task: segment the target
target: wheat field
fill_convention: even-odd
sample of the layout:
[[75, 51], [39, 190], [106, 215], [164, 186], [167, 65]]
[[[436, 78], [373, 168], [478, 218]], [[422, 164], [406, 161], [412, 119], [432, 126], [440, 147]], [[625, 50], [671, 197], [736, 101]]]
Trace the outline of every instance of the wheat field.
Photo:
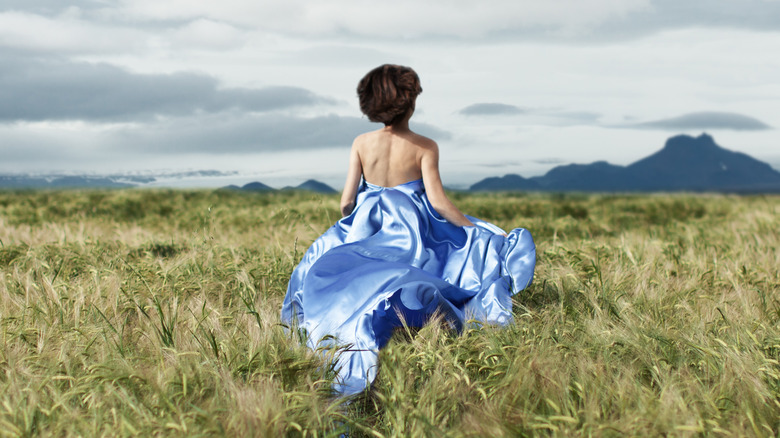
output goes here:
[[0, 436], [14, 436], [418, 436], [780, 436], [780, 196], [670, 195], [451, 194], [462, 211], [506, 227], [525, 226], [536, 239], [538, 256], [535, 283], [514, 298], [515, 322], [506, 327], [471, 328], [457, 334], [434, 322], [420, 329], [399, 330], [380, 356], [379, 376], [370, 391], [351, 400], [336, 399], [329, 390], [334, 373], [328, 356], [307, 350], [299, 334], [280, 325], [279, 314], [289, 275], [309, 244], [339, 218], [337, 197], [287, 192], [260, 194], [214, 191], [156, 190], [0, 192]]

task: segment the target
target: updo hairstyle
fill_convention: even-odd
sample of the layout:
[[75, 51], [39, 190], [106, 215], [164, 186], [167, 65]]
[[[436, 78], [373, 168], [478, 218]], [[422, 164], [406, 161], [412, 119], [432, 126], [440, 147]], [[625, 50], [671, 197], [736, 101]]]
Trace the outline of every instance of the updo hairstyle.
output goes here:
[[385, 64], [372, 70], [360, 80], [357, 89], [361, 111], [373, 122], [380, 122], [386, 126], [390, 126], [402, 120], [405, 115], [414, 108], [415, 99], [422, 91], [419, 78], [414, 70], [404, 66]]

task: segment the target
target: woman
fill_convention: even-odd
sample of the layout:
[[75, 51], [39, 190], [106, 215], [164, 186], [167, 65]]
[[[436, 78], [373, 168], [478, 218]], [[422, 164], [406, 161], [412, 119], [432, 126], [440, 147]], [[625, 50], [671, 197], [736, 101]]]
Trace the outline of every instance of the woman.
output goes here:
[[333, 388], [344, 396], [363, 391], [375, 377], [378, 351], [388, 340], [394, 328], [403, 325], [421, 327], [433, 314], [440, 314], [458, 330], [469, 320], [494, 324], [505, 324], [511, 321], [511, 295], [528, 286], [532, 280], [535, 261], [535, 247], [529, 231], [519, 228], [507, 234], [494, 225], [465, 215], [452, 204], [443, 189], [438, 168], [439, 150], [435, 142], [410, 130], [409, 125], [421, 87], [418, 76], [410, 67], [383, 65], [370, 72], [357, 84], [361, 110], [371, 121], [384, 123], [384, 128], [358, 136], [353, 143], [341, 207], [344, 217], [314, 242], [292, 274], [282, 309], [282, 321], [305, 330], [310, 348], [340, 348], [337, 360], [338, 376]]

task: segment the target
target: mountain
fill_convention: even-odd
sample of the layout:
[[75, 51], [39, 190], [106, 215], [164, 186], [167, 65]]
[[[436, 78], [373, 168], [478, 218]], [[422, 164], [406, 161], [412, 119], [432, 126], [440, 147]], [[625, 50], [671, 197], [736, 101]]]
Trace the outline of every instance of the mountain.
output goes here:
[[587, 165], [577, 164], [558, 166], [550, 170], [543, 178], [532, 178], [539, 186], [549, 190], [605, 191], [614, 190], [614, 187], [622, 187], [630, 177], [625, 167], [610, 164], [605, 161], [598, 161]]
[[627, 170], [635, 176], [635, 181], [640, 190], [715, 190], [738, 191], [774, 185], [780, 186], [780, 174], [768, 165], [745, 154], [728, 150], [717, 145], [712, 137], [705, 133], [696, 138], [682, 135], [670, 138], [663, 149], [628, 166]]
[[260, 182], [254, 181], [256, 182], [251, 182], [246, 184], [239, 189], [245, 191], [261, 192], [268, 191], [274, 191], [275, 189]]
[[484, 179], [470, 187], [470, 191], [488, 191], [511, 190], [515, 190], [519, 191], [526, 190], [539, 190], [540, 188], [539, 184], [533, 180], [524, 178], [518, 175], [509, 174], [502, 177], [492, 177]]
[[[555, 167], [542, 176], [525, 179], [517, 175], [507, 175], [502, 178], [487, 178], [471, 186], [470, 190], [534, 190], [532, 183], [537, 183], [537, 190], [556, 191], [675, 191], [780, 192], [780, 173], [767, 164], [745, 154], [728, 150], [718, 146], [710, 135], [704, 134], [697, 137], [679, 135], [668, 139], [662, 150], [626, 166], [613, 165], [604, 161], [599, 161], [589, 164], [573, 164]], [[524, 181], [521, 188], [515, 181]]]
[[317, 181], [313, 179], [309, 179], [295, 188], [299, 190], [304, 190], [313, 192], [325, 194], [329, 194], [338, 193], [335, 189], [324, 183]]
[[[306, 191], [325, 194], [332, 194], [338, 192], [326, 184], [312, 179], [310, 179], [295, 187], [285, 187], [281, 190], [287, 191], [294, 190]], [[258, 192], [266, 192], [277, 191], [273, 188], [260, 182], [255, 181], [244, 185], [245, 186], [240, 187], [233, 185], [223, 187], [219, 190], [234, 190]]]

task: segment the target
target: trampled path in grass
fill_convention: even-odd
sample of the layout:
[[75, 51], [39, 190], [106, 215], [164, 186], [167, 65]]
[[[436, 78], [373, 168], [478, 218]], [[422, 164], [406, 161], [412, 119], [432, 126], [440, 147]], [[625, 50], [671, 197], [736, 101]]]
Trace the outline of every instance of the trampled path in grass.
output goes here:
[[515, 322], [507, 327], [473, 327], [457, 334], [434, 322], [421, 329], [401, 329], [380, 355], [380, 374], [371, 391], [347, 404], [331, 397], [328, 355], [313, 353], [279, 323], [279, 311], [290, 273], [308, 245], [339, 217], [337, 197], [300, 193], [249, 193], [167, 190], [124, 190], [116, 191], [0, 192], [0, 436], [101, 435], [337, 436], [345, 432], [352, 436], [778, 436], [780, 415], [780, 196], [658, 195], [452, 194], [461, 210], [508, 228], [521, 225], [533, 233], [539, 250], [535, 283], [514, 298]]

